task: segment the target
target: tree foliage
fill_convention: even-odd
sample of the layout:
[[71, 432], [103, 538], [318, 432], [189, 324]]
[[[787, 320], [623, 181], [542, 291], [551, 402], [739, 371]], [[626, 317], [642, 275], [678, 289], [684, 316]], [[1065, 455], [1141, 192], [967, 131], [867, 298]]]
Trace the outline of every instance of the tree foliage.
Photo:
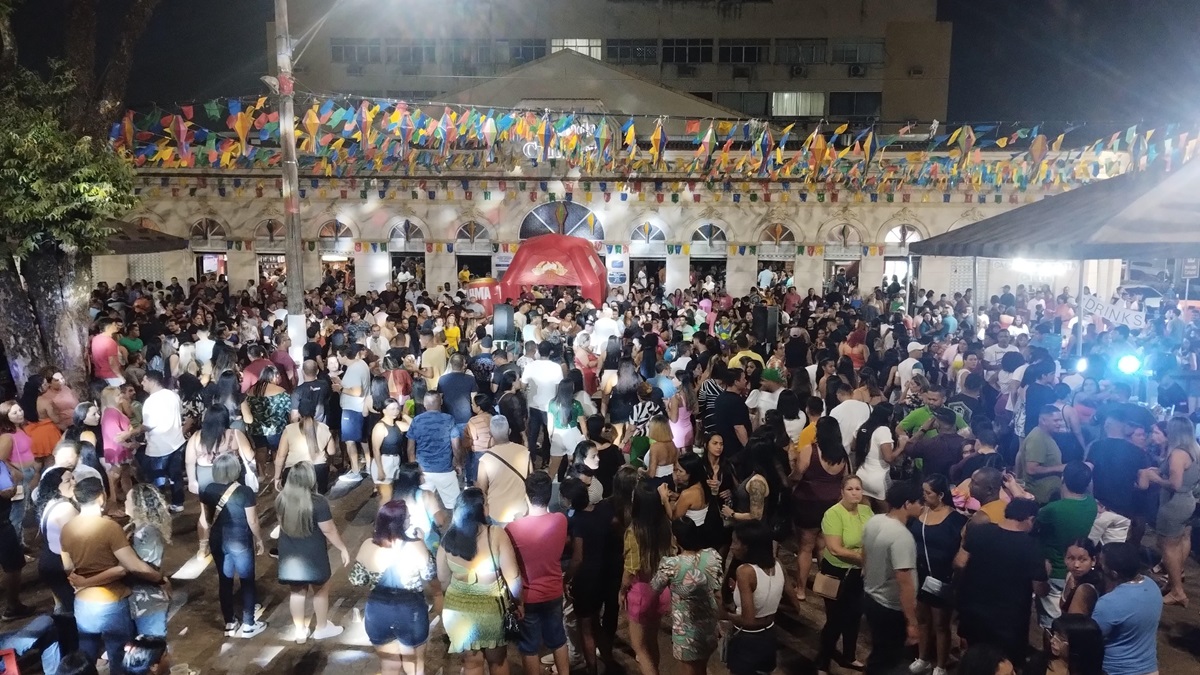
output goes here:
[[104, 223], [129, 211], [135, 204], [132, 169], [101, 142], [67, 128], [64, 122], [70, 113], [75, 85], [64, 65], [55, 62], [48, 80], [21, 68], [0, 89], [0, 221], [5, 227], [5, 238], [10, 253], [22, 258], [42, 246], [52, 243], [87, 254], [104, 252], [111, 230]]

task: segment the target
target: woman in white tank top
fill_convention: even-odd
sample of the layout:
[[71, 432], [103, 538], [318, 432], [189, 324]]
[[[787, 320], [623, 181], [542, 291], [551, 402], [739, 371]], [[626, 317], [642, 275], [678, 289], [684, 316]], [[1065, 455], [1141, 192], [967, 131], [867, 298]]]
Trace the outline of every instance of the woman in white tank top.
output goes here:
[[736, 570], [736, 588], [734, 594], [735, 614], [730, 615], [735, 628], [728, 638], [727, 653], [727, 667], [733, 675], [772, 672], [776, 667], [777, 640], [774, 630], [774, 617], [780, 603], [785, 583], [783, 570], [774, 556], [772, 533], [768, 526], [757, 522], [738, 529], [735, 534], [731, 557], [742, 562]]

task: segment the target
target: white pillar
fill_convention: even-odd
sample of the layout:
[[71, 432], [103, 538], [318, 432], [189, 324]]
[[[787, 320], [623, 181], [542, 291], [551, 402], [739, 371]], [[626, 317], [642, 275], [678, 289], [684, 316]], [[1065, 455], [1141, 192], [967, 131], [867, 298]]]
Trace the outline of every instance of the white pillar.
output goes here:
[[820, 294], [822, 285], [824, 259], [823, 255], [811, 255], [807, 255], [807, 247], [805, 247], [806, 253], [797, 256], [795, 263], [795, 287], [802, 296], [806, 295], [808, 288], [813, 288]]
[[[230, 281], [232, 287], [239, 288], [244, 286], [246, 280], [254, 279], [257, 283], [259, 273], [256, 253], [249, 250], [229, 250], [226, 255], [226, 263], [227, 277]], [[235, 282], [241, 281], [240, 285]]]
[[885, 260], [883, 256], [864, 256], [860, 259], [858, 276], [860, 293], [864, 296], [872, 292], [874, 288], [878, 287], [882, 279], [885, 267]]
[[748, 294], [751, 288], [755, 287], [757, 283], [757, 255], [750, 254], [747, 246], [747, 252], [741, 255], [735, 254], [727, 256], [726, 281], [726, 286], [729, 293], [736, 298]]
[[665, 292], [670, 293], [677, 289], [682, 289], [688, 287], [689, 283], [690, 269], [690, 259], [688, 255], [681, 254], [669, 254], [666, 259], [665, 264]]
[[610, 252], [605, 255], [605, 264], [607, 277], [606, 281], [609, 289], [617, 287], [628, 293], [633, 277], [633, 272], [627, 251], [624, 250], [620, 253]]
[[355, 265], [355, 294], [363, 295], [370, 291], [382, 291], [391, 279], [391, 262], [390, 253], [375, 251], [354, 252], [353, 257]]
[[449, 283], [451, 289], [458, 289], [458, 281], [456, 264], [457, 260], [453, 252], [442, 251], [426, 252], [426, 280], [428, 289], [442, 288], [444, 284]]

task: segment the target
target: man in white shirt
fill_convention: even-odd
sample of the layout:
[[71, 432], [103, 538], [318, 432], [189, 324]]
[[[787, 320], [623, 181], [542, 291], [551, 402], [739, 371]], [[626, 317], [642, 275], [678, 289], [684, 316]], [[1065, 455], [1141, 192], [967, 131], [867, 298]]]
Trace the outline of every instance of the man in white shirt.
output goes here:
[[897, 379], [897, 385], [902, 396], [905, 389], [916, 373], [924, 373], [924, 369], [919, 360], [920, 356], [924, 353], [925, 346], [920, 343], [914, 341], [909, 343], [907, 347], [908, 357], [898, 365], [896, 369]]
[[757, 276], [758, 284], [759, 288], [764, 289], [764, 290], [770, 288], [774, 281], [774, 273], [770, 268], [765, 268], [759, 272]]
[[[526, 397], [529, 408], [529, 437], [526, 444], [534, 455], [548, 459], [549, 445], [547, 419], [548, 405], [555, 395], [558, 384], [565, 378], [561, 365], [549, 360], [554, 347], [548, 342], [543, 342], [538, 345], [537, 358], [526, 365], [520, 379], [521, 384], [526, 392]], [[542, 442], [544, 433], [546, 442]]]
[[1011, 341], [1011, 332], [1007, 329], [999, 331], [997, 335], [997, 343], [985, 348], [983, 354], [985, 363], [984, 368], [989, 374], [989, 380], [995, 383], [995, 377], [1001, 368], [1001, 360], [1006, 353], [1020, 351]]
[[853, 392], [850, 388], [844, 386], [839, 380], [831, 379], [826, 387], [837, 387], [836, 397], [839, 403], [829, 412], [829, 416], [837, 420], [840, 428], [844, 447], [847, 452], [852, 452], [852, 442], [859, 428], [867, 421], [871, 413], [871, 406], [867, 403], [852, 398]]
[[746, 400], [746, 405], [751, 410], [752, 422], [755, 429], [764, 421], [767, 411], [775, 409], [781, 392], [786, 382], [778, 369], [769, 368], [762, 371], [760, 388], [752, 390]]
[[171, 504], [169, 508], [172, 513], [182, 512], [185, 493], [184, 474], [183, 470], [185, 438], [182, 431], [182, 404], [178, 394], [164, 386], [164, 377], [162, 373], [151, 370], [143, 377], [143, 386], [149, 395], [143, 404], [142, 413], [143, 425], [146, 430], [146, 446], [144, 454], [140, 455], [141, 468], [145, 476], [160, 490], [170, 485]]
[[195, 360], [202, 366], [208, 365], [211, 361], [213, 352], [215, 345], [215, 341], [210, 338], [210, 331], [206, 328], [201, 328], [196, 331], [195, 350]]
[[596, 319], [592, 329], [592, 345], [599, 357], [603, 360], [609, 338], [621, 336], [622, 330], [619, 324], [613, 317], [613, 311], [608, 305], [600, 309], [600, 317]]

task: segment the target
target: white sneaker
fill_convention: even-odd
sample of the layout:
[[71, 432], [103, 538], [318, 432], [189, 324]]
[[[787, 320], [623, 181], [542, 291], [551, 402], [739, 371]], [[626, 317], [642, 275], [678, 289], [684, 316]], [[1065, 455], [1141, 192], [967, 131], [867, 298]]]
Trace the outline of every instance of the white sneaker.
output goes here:
[[224, 629], [223, 634], [226, 637], [234, 637], [240, 630], [241, 626], [241, 622], [232, 622], [224, 625]]
[[293, 626], [293, 632], [290, 638], [292, 640], [297, 644], [305, 644], [309, 635], [307, 626]]
[[322, 640], [338, 636], [344, 631], [343, 627], [327, 621], [325, 625], [313, 631], [312, 636], [313, 640]]
[[939, 667], [935, 667], [932, 672], [932, 675], [947, 675], [947, 669]]
[[258, 621], [252, 625], [243, 625], [239, 634], [239, 637], [246, 639], [254, 637], [265, 631], [267, 627], [267, 623], [262, 621]]
[[927, 672], [931, 669], [932, 665], [930, 662], [918, 658], [911, 663], [908, 670], [914, 675]]
[[356, 472], [348, 472], [338, 477], [338, 482], [359, 482], [363, 480], [363, 474]]

